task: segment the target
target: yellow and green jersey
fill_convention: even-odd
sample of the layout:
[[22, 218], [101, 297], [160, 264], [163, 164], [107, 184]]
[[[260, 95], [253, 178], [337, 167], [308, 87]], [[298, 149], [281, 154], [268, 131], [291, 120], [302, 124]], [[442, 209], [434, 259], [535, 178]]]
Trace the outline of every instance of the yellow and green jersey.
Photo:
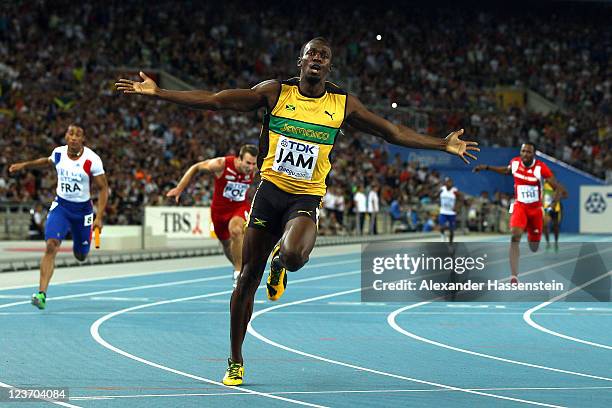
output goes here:
[[[555, 192], [553, 187], [552, 186], [548, 181], [544, 181], [543, 192], [543, 201], [544, 207], [545, 209], [550, 207], [553, 201]], [[560, 210], [560, 203], [558, 202], [552, 210], [553, 211], [559, 212]]]
[[260, 138], [260, 152], [258, 163], [262, 179], [270, 181], [282, 190], [292, 194], [305, 194], [323, 196], [326, 190], [326, 178], [331, 168], [330, 155], [345, 117], [348, 96], [346, 92], [330, 82], [326, 82], [325, 92], [321, 97], [313, 98], [302, 95], [298, 88], [299, 78], [293, 78], [282, 82], [278, 100], [272, 110], [265, 115]]

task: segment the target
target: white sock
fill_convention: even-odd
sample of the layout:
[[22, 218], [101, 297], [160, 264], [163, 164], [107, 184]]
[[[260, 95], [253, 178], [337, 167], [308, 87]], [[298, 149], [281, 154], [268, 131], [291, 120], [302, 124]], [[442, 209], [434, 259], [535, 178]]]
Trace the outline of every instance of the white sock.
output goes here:
[[233, 275], [233, 279], [236, 280], [237, 280], [240, 274], [240, 272], [241, 271], [237, 270], [235, 271], [234, 271]]

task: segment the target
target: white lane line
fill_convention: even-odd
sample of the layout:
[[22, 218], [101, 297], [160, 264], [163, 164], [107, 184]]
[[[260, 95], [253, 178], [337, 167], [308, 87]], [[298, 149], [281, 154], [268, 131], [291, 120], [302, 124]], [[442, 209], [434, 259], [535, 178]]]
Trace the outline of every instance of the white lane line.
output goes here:
[[270, 311], [295, 305], [349, 294], [361, 291], [363, 289], [359, 288], [315, 297], [273, 306], [254, 313], [247, 329], [249, 333], [263, 342], [286, 351], [325, 362], [375, 374], [404, 380], [443, 388], [456, 391], [483, 396], [541, 406], [552, 407], [557, 408], [561, 406], [542, 403], [528, 400], [509, 397], [478, 391], [423, 380], [368, 368], [316, 355], [292, 348], [275, 342], [262, 335], [253, 328], [252, 323], [257, 317]]
[[[444, 312], [415, 311], [406, 313], [412, 316], [425, 315], [432, 315], [453, 316], [457, 315], [464, 316], [471, 316], [476, 315], [490, 317], [494, 318], [501, 315], [509, 315], [522, 316], [523, 312], [458, 312], [454, 313]], [[378, 315], [389, 315], [386, 311], [299, 311], [274, 311], [269, 314], [282, 315], [309, 315], [313, 314], [324, 315], [343, 314]], [[129, 312], [125, 315], [156, 315], [160, 316], [169, 315], [229, 315], [229, 310], [223, 311], [163, 311]], [[52, 312], [46, 313], [47, 316], [60, 315], [102, 315], [112, 313], [113, 311], [72, 311], [68, 312]], [[593, 314], [583, 313], [561, 312], [545, 312], [538, 315], [555, 316], [593, 316]], [[29, 312], [0, 312], [0, 316], [19, 316], [23, 317], [28, 316], [40, 316], [40, 311], [33, 311]], [[612, 313], [601, 313], [596, 316], [612, 316]], [[227, 304], [226, 300], [223, 304]]]
[[[17, 401], [24, 402], [28, 402], [43, 401], [54, 404], [70, 408], [83, 408], [80, 406], [71, 404], [64, 402], [51, 399], [40, 399], [35, 401], [29, 400], [15, 400], [16, 403]], [[0, 387], [18, 390], [22, 390], [18, 387], [17, 387], [1, 382], [0, 383]]]
[[[229, 281], [229, 276], [226, 274], [221, 276], [216, 276], [204, 278], [177, 281], [145, 285], [123, 288], [90, 292], [54, 297], [49, 297], [48, 300], [61, 300], [79, 298], [104, 294], [124, 292], [163, 287], [173, 286], [199, 282], [211, 281], [225, 279]], [[20, 305], [27, 304], [31, 301], [22, 301], [20, 302], [16, 302], [5, 304], [0, 304], [0, 309]]]
[[[137, 310], [143, 308], [184, 301], [203, 298], [230, 294], [232, 291], [227, 290], [225, 291], [183, 298], [168, 300], [142, 305], [120, 310], [106, 315], [94, 322], [90, 328], [90, 333], [94, 340], [106, 348], [123, 356], [155, 368], [193, 379], [222, 387], [226, 387], [223, 383], [182, 371], [150, 361], [127, 352], [112, 345], [102, 338], [99, 333], [99, 328], [105, 321], [129, 311]], [[280, 400], [301, 405], [316, 407], [322, 406], [305, 402], [267, 394], [242, 387], [238, 389], [242, 392]]]
[[[177, 281], [146, 285], [136, 286], [124, 288], [105, 290], [69, 295], [54, 297], [49, 297], [48, 300], [59, 300], [79, 298], [90, 296], [102, 295], [103, 294], [125, 292], [146, 289], [172, 286], [200, 282], [219, 280], [225, 280], [230, 281], [230, 274], [224, 274], [224, 275], [202, 278]], [[308, 265], [301, 269], [308, 269], [326, 266], [333, 266], [354, 263], [359, 260], [351, 260], [349, 261], [338, 261], [318, 264]], [[30, 301], [21, 301], [4, 304], [0, 304], [0, 309], [30, 303]], [[114, 277], [105, 279], [116, 279]], [[147, 275], [138, 275], [142, 277]]]
[[[71, 299], [95, 295], [131, 291], [153, 288], [173, 286], [196, 282], [200, 282], [224, 279], [229, 279], [227, 274], [223, 274], [225, 275], [196, 279], [184, 280], [180, 281], [168, 282], [158, 284], [146, 285], [124, 288], [108, 290], [83, 293], [56, 297], [51, 299], [58, 300]], [[305, 266], [304, 269], [309, 267], [312, 268], [323, 266], [330, 266], [357, 262], [354, 260], [348, 261], [340, 261], [317, 264], [313, 264]], [[0, 308], [7, 308], [13, 306], [31, 303], [28, 301], [24, 301], [0, 305]], [[355, 272], [351, 272], [349, 273], [342, 273], [328, 276], [346, 276], [351, 274], [355, 274]], [[294, 283], [304, 282], [314, 280], [313, 277], [301, 280], [296, 280]], [[229, 291], [219, 292], [218, 295], [231, 294], [233, 290], [227, 290]], [[197, 268], [193, 270], [198, 270], [203, 268]], [[116, 279], [114, 277], [105, 279]], [[141, 277], [146, 275], [137, 275]], [[186, 298], [182, 300], [189, 300]], [[57, 402], [61, 405], [63, 403]]]
[[[477, 352], [452, 346], [425, 338], [408, 331], [399, 326], [396, 321], [396, 317], [404, 311], [431, 303], [433, 301], [427, 301], [416, 304], [406, 306], [392, 312], [387, 319], [388, 324], [395, 330], [400, 333], [416, 340], [440, 347], [459, 352], [499, 361], [551, 371], [567, 374], [597, 379], [607, 381], [612, 381], [612, 378], [597, 376], [589, 374], [554, 368], [546, 366], [533, 364], [515, 360], [503, 358], [487, 354]], [[580, 259], [590, 257], [599, 253], [591, 253], [577, 258], [558, 262], [544, 267], [533, 269], [521, 274], [521, 276], [527, 276], [544, 270], [576, 261]], [[611, 248], [601, 252], [607, 252], [612, 250]], [[502, 280], [508, 280], [508, 278]]]
[[[399, 393], [420, 393], [443, 392], [457, 392], [454, 390], [439, 388], [433, 389], [390, 389], [356, 390], [339, 390], [317, 391], [293, 391], [271, 392], [272, 395], [321, 395], [344, 394], [376, 394]], [[110, 399], [133, 398], [184, 397], [219, 396], [234, 396], [239, 395], [244, 396], [244, 393], [236, 392], [209, 392], [207, 393], [186, 393], [164, 394], [141, 394], [119, 395], [84, 396], [74, 397], [70, 397], [70, 400], [87, 400]], [[494, 388], [469, 388], [470, 390], [477, 391], [553, 391], [568, 390], [573, 391], [606, 390], [612, 389], [612, 387], [588, 387], [516, 387]]]
[[112, 301], [133, 302], [137, 302], [150, 301], [150, 298], [144, 297], [110, 297], [97, 296], [89, 298], [89, 300], [94, 301]]
[[[91, 278], [78, 279], [67, 281], [54, 283], [53, 286], [92, 282], [103, 280], [107, 280], [127, 278], [149, 277], [154, 275], [178, 273], [181, 272], [188, 272], [201, 270], [218, 269], [223, 269], [223, 266], [207, 266], [205, 267], [194, 267], [163, 271], [159, 271], [147, 273], [135, 273]], [[36, 288], [39, 286], [32, 283], [32, 285], [19, 285], [15, 286], [1, 287], [0, 291], [6, 291], [15, 289]], [[228, 271], [228, 279], [230, 275]]]
[[[118, 275], [79, 279], [54, 283], [54, 286], [60, 285], [80, 283], [93, 282], [104, 280], [109, 280], [127, 278], [149, 277], [151, 276], [185, 272], [190, 272], [203, 270], [218, 269], [222, 270], [227, 268], [228, 272], [227, 277], [231, 280], [230, 266], [218, 265], [214, 266], [190, 267], [171, 270], [158, 271], [146, 273], [131, 273]], [[303, 268], [310, 267], [328, 266], [356, 262], [360, 261], [353, 259], [348, 261], [338, 261], [307, 265]], [[14, 289], [37, 288], [39, 285], [19, 285], [15, 286], [0, 287], [0, 292]], [[317, 259], [322, 258], [338, 257], [338, 255], [325, 255], [321, 256], [317, 256]], [[137, 261], [133, 267], [137, 267], [139, 263]], [[340, 255], [343, 256], [351, 253]], [[142, 261], [145, 262], [153, 262], [151, 261]]]
[[[224, 295], [231, 294], [234, 290], [228, 290], [219, 292], [182, 298], [167, 300], [141, 305], [139, 305], [113, 312], [102, 317], [94, 322], [90, 328], [90, 333], [94, 340], [106, 348], [123, 356], [139, 362], [159, 369], [207, 383], [217, 385], [225, 388], [236, 389], [243, 393], [247, 393], [301, 405], [316, 407], [323, 407], [323, 406], [273, 395], [256, 391], [242, 387], [238, 388], [228, 387], [219, 382], [171, 368], [140, 357], [136, 356], [114, 346], [104, 340], [99, 333], [99, 328], [105, 321], [122, 314], [137, 310], [160, 305]], [[360, 270], [301, 279], [293, 281], [293, 283], [299, 283], [345, 276], [359, 274]], [[261, 284], [260, 288], [265, 287]]]
[[514, 360], [477, 352], [453, 346], [425, 338], [417, 335], [404, 329], [397, 324], [395, 320], [398, 314], [408, 309], [412, 306], [417, 307], [423, 305], [423, 303], [420, 304], [412, 305], [399, 309], [388, 315], [387, 322], [396, 331], [406, 336], [422, 342], [455, 351], [476, 356], [504, 362], [519, 365], [572, 375], [608, 381], [612, 381], [612, 378], [604, 377], [583, 373], [566, 370]]
[[[596, 307], [570, 307], [567, 309], [571, 311], [584, 312], [612, 312], [612, 308]], [[597, 314], [598, 313], [594, 314], [597, 315]]]
[[569, 336], [549, 329], [533, 321], [532, 316], [533, 313], [551, 304], [560, 299], [573, 293], [602, 279], [611, 275], [612, 273], [612, 269], [606, 273], [583, 284], [569, 291], [559, 295], [546, 302], [544, 302], [524, 312], [523, 319], [527, 324], [536, 329], [543, 332], [560, 338], [596, 347], [612, 350], [612, 346], [589, 341], [575, 337]]

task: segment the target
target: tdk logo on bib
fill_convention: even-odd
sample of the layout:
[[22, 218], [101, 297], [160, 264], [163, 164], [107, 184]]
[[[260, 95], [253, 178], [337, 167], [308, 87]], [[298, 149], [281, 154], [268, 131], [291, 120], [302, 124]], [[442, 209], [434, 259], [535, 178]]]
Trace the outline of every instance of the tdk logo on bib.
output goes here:
[[273, 168], [276, 171], [297, 179], [311, 180], [317, 160], [319, 151], [319, 145], [307, 143], [300, 141], [292, 140], [285, 137], [280, 137], [276, 149]]

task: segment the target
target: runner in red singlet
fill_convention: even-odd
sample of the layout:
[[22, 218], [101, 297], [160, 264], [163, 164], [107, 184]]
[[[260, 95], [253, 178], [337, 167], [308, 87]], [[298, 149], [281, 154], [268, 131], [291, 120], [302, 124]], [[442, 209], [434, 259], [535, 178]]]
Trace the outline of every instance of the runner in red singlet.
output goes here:
[[247, 219], [250, 208], [250, 203], [247, 197], [247, 192], [254, 178], [258, 148], [253, 145], [245, 145], [240, 148], [239, 157], [231, 156], [219, 157], [207, 160], [194, 164], [184, 175], [177, 186], [167, 193], [167, 197], [175, 197], [177, 203], [181, 194], [190, 182], [195, 174], [200, 171], [214, 172], [215, 180], [213, 198], [211, 206], [211, 216], [216, 236], [222, 244], [226, 256], [234, 266], [234, 287], [240, 273], [242, 262], [242, 248], [244, 223]]
[[488, 170], [507, 175], [512, 175], [514, 179], [514, 202], [510, 209], [511, 214], [510, 225], [512, 236], [510, 251], [510, 263], [512, 276], [511, 283], [518, 283], [519, 243], [523, 233], [527, 231], [530, 250], [534, 253], [538, 249], [541, 238], [543, 225], [542, 186], [544, 180], [548, 181], [554, 190], [553, 204], [558, 202], [561, 198], [567, 196], [566, 190], [555, 178], [552, 172], [545, 163], [535, 158], [536, 147], [531, 143], [524, 143], [521, 147], [520, 156], [512, 159], [508, 166], [499, 166], [479, 165], [474, 168], [475, 173], [481, 170]]

